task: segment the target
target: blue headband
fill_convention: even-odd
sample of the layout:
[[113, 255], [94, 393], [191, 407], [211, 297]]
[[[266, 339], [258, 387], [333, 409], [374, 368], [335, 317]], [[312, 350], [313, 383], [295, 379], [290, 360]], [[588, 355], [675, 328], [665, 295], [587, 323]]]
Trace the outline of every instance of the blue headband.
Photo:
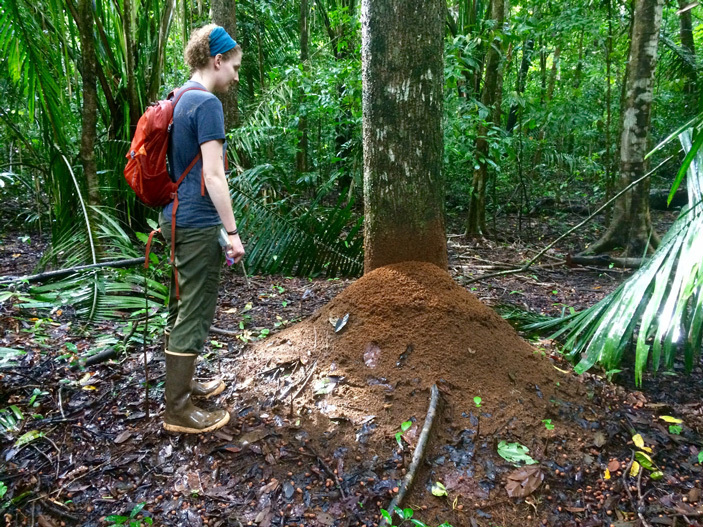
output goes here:
[[223, 54], [237, 46], [237, 43], [230, 36], [223, 27], [219, 26], [211, 30], [209, 37], [210, 56], [215, 56], [218, 54]]

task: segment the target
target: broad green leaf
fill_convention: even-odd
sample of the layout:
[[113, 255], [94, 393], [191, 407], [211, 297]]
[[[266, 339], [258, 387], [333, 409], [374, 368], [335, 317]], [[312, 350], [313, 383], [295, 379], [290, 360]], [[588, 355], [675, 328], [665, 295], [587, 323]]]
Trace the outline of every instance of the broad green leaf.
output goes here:
[[134, 506], [130, 514], [130, 517], [133, 518], [142, 511], [146, 504], [146, 502], [142, 502]]
[[39, 438], [44, 437], [44, 433], [37, 430], [32, 430], [27, 432], [18, 438], [14, 446], [17, 448], [19, 448], [30, 443], [35, 440]]
[[112, 522], [113, 524], [120, 525], [126, 523], [129, 519], [130, 518], [126, 516], [114, 515], [110, 515], [105, 517], [106, 522]]
[[529, 450], [527, 447], [516, 442], [512, 443], [508, 443], [505, 441], [501, 441], [498, 445], [497, 450], [499, 455], [511, 463], [516, 464], [523, 461], [526, 464], [535, 464], [539, 463], [528, 455]]
[[432, 486], [431, 491], [433, 495], [438, 497], [447, 496], [447, 492], [446, 488], [441, 482], [437, 481]]
[[643, 467], [648, 470], [654, 470], [655, 466], [653, 461], [649, 455], [641, 451], [637, 451], [635, 454], [635, 458], [638, 463]]

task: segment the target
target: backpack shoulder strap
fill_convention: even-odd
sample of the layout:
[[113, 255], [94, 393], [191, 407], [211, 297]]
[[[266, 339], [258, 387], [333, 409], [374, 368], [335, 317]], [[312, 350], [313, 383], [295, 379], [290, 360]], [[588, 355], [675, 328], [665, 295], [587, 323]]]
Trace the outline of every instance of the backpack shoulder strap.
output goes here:
[[169, 94], [168, 99], [171, 100], [174, 108], [182, 96], [184, 94], [189, 91], [197, 90], [198, 91], [204, 91], [206, 92], [209, 91], [203, 88], [195, 87], [192, 87], [173, 91]]

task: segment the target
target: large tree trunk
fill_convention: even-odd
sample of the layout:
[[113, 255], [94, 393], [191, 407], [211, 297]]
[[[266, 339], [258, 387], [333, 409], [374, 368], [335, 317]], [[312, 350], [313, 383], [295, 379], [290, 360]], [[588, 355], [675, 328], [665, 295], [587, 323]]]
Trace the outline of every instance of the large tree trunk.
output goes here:
[[79, 0], [78, 9], [80, 20], [79, 26], [81, 47], [82, 61], [81, 67], [83, 94], [81, 143], [80, 153], [88, 195], [87, 202], [91, 205], [100, 205], [99, 185], [94, 151], [96, 135], [98, 104], [96, 73], [96, 60], [93, 30], [92, 0]]
[[[299, 117], [298, 126], [298, 146], [296, 154], [296, 171], [299, 175], [307, 171], [307, 154], [308, 148], [307, 121], [306, 110], [304, 110]], [[300, 31], [300, 61], [303, 71], [307, 71], [308, 51], [308, 0], [300, 0], [300, 15], [299, 19]], [[304, 105], [304, 90], [301, 86], [299, 93], [299, 103]]]
[[[662, 17], [663, 0], [635, 0], [631, 41], [626, 75], [625, 102], [623, 106], [622, 129], [620, 144], [620, 165], [619, 188], [623, 188], [644, 175], [646, 170], [645, 155], [647, 151], [647, 139], [650, 123], [653, 86], [660, 26]], [[649, 207], [649, 180], [647, 179], [626, 193], [616, 202], [611, 223], [603, 237], [587, 249], [589, 253], [601, 253], [617, 247], [624, 247], [624, 256], [640, 257], [658, 244], [658, 238], [652, 228]]]
[[501, 73], [502, 49], [502, 39], [500, 35], [503, 29], [507, 7], [507, 0], [492, 0], [491, 11], [495, 24], [492, 42], [488, 49], [486, 61], [486, 74], [481, 99], [482, 103], [490, 112], [485, 121], [479, 128], [476, 144], [476, 155], [478, 168], [474, 171], [470, 198], [466, 234], [482, 236], [487, 234], [485, 219], [485, 210], [486, 190], [488, 178], [488, 168], [489, 146], [487, 136], [490, 126], [500, 126], [500, 95], [502, 91]]
[[447, 254], [444, 215], [444, 182], [442, 174], [443, 145], [442, 126], [443, 84], [443, 26], [446, 7], [443, 0], [362, 0], [363, 152], [364, 156], [365, 234], [365, 272], [389, 264], [405, 261], [427, 261], [447, 269]]
[[685, 93], [690, 94], [695, 94], [697, 78], [696, 70], [693, 64], [695, 64], [695, 48], [693, 36], [692, 25], [691, 8], [686, 9], [692, 1], [686, 0], [679, 0], [679, 6], [681, 11], [680, 16], [680, 34], [681, 46], [689, 55], [690, 63], [687, 62], [684, 68], [684, 72], [687, 77], [685, 88]]
[[[212, 14], [213, 22], [223, 27], [233, 39], [237, 40], [236, 4], [236, 0], [213, 0], [212, 5]], [[239, 126], [238, 95], [237, 91], [238, 85], [236, 84], [224, 94], [217, 94], [223, 105], [225, 124], [225, 129], [228, 131]]]

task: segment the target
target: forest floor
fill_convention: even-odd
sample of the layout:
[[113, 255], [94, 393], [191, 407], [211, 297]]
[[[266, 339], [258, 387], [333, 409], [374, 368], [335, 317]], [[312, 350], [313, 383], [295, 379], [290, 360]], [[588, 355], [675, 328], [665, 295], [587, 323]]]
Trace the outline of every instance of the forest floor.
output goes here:
[[[239, 275], [226, 270], [215, 325], [235, 334], [213, 333], [198, 370], [203, 377], [221, 374], [229, 387], [211, 403], [228, 407], [233, 418], [225, 428], [204, 436], [172, 435], [162, 430], [164, 361], [158, 341], [148, 346], [149, 404], [145, 405], [144, 353], [139, 348], [106, 363], [71, 370], [71, 356], [89, 351], [102, 334], [126, 335], [125, 323], [103, 322], [87, 326], [61, 308], [48, 315], [19, 311], [10, 299], [0, 306], [0, 348], [23, 349], [26, 353], [0, 369], [0, 480], [0, 509], [8, 526], [108, 525], [133, 521], [132, 525], [208, 526], [375, 526], [399, 489], [426, 417], [432, 383], [439, 387], [440, 403], [419, 474], [403, 505], [426, 524], [480, 527], [703, 525], [701, 449], [703, 444], [703, 387], [701, 364], [687, 377], [678, 363], [671, 373], [645, 376], [643, 388], [635, 390], [628, 365], [610, 383], [598, 371], [576, 376], [551, 340], [533, 339], [527, 344], [486, 305], [515, 320], [584, 309], [610, 292], [630, 274], [618, 269], [564, 267], [563, 256], [597, 237], [598, 224], [589, 226], [553, 249], [528, 272], [468, 283], [472, 278], [522, 264], [579, 218], [557, 215], [531, 219], [529, 226], [507, 217], [501, 231], [506, 241], [468, 241], [459, 236], [449, 237], [451, 281], [425, 266], [404, 266], [355, 281]], [[0, 275], [31, 273], [43, 248], [41, 242], [6, 228], [0, 244]], [[523, 444], [538, 463], [518, 469], [496, 452], [501, 441]], [[656, 220], [661, 233], [674, 216], [660, 213]], [[634, 457], [647, 467], [632, 475]], [[672, 415], [683, 421], [672, 425], [661, 418]], [[433, 496], [432, 487], [446, 489], [446, 495]]]

